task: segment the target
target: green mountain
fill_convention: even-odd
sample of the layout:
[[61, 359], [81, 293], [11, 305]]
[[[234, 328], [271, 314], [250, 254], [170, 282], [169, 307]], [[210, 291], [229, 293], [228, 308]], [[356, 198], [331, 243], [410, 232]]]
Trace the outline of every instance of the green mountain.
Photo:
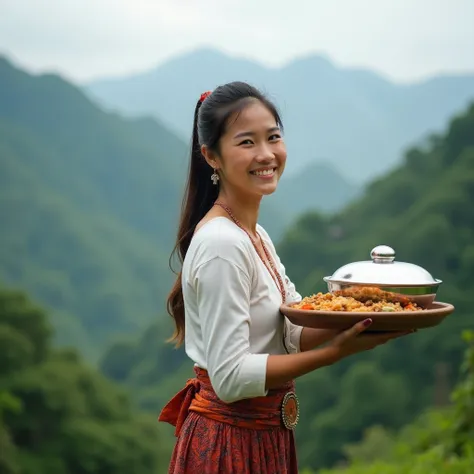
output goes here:
[[0, 216], [2, 223], [0, 238], [0, 279], [7, 285], [23, 288], [51, 310], [59, 342], [74, 345], [94, 354], [117, 334], [130, 333], [148, 324], [164, 307], [164, 298], [171, 283], [171, 272], [166, 270], [175, 230], [168, 222], [175, 223], [184, 176], [182, 169], [186, 159], [186, 148], [181, 141], [153, 119], [125, 119], [103, 112], [87, 99], [81, 91], [56, 76], [33, 77], [15, 68], [5, 60], [0, 60]]
[[278, 69], [268, 68], [253, 62], [228, 56], [211, 49], [200, 49], [177, 57], [151, 70], [123, 77], [102, 79], [83, 85], [87, 92], [105, 106], [134, 116], [150, 114], [163, 120], [184, 137], [189, 137], [194, 104], [202, 91], [211, 89], [222, 83], [235, 80], [248, 81], [268, 92], [275, 99], [283, 114], [289, 153], [288, 168], [290, 172], [296, 171], [311, 163], [329, 163], [350, 182], [367, 182], [395, 167], [403, 151], [419, 138], [441, 128], [452, 115], [474, 97], [474, 75], [440, 76], [423, 82], [405, 85], [395, 84], [370, 71], [340, 68], [324, 57], [312, 56], [297, 59]]
[[176, 215], [177, 201], [185, 175], [182, 169], [187, 163], [187, 146], [155, 119], [140, 118], [127, 120], [115, 114], [105, 113], [87, 98], [82, 91], [57, 76], [52, 75], [32, 76], [14, 67], [5, 59], [0, 59], [0, 118], [12, 125], [27, 131], [39, 141], [37, 149], [46, 151], [42, 159], [30, 159], [26, 164], [55, 191], [68, 194], [84, 211], [93, 212], [100, 207], [109, 214], [139, 230], [150, 234], [168, 246], [174, 233], [173, 229], [163, 229], [163, 223], [172, 219]]
[[[327, 291], [321, 278], [346, 263], [366, 259], [373, 246], [384, 243], [395, 247], [398, 259], [421, 265], [444, 281], [438, 299], [454, 303], [457, 311], [439, 326], [416, 333], [367, 353], [360, 354], [333, 366], [316, 371], [298, 380], [297, 387], [303, 414], [296, 432], [301, 464], [316, 469], [338, 463], [343, 457], [343, 446], [357, 442], [367, 427], [381, 425], [390, 430], [400, 428], [433, 404], [443, 405], [448, 403], [447, 395], [456, 382], [464, 348], [461, 338], [462, 329], [474, 327], [472, 319], [474, 274], [474, 104], [462, 114], [454, 118], [443, 135], [433, 136], [407, 152], [400, 167], [371, 184], [350, 206], [330, 216], [311, 212], [301, 215], [278, 246], [280, 255], [301, 294], [308, 295], [320, 290]], [[141, 406], [158, 411], [173, 393], [182, 387], [188, 377], [192, 375], [191, 365], [182, 351], [159, 345], [157, 341], [166, 337], [156, 322], [138, 338], [125, 341], [111, 347], [101, 361], [102, 372], [123, 383]]]

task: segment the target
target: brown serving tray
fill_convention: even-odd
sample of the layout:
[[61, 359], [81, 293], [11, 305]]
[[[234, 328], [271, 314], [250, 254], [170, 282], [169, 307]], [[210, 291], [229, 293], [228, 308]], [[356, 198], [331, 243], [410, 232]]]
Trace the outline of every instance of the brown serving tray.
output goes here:
[[441, 323], [445, 317], [453, 313], [455, 309], [452, 304], [440, 302], [433, 302], [427, 309], [418, 311], [402, 312], [355, 312], [333, 311], [303, 310], [290, 307], [292, 306], [282, 305], [279, 310], [292, 322], [297, 325], [308, 327], [326, 329], [336, 329], [343, 330], [348, 329], [356, 323], [370, 317], [374, 323], [366, 330], [371, 332], [402, 331], [427, 328], [435, 326]]

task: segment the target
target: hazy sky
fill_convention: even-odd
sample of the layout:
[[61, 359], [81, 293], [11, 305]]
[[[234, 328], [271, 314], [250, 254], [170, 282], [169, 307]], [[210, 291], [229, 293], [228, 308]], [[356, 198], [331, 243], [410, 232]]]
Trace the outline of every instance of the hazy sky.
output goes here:
[[146, 70], [177, 54], [202, 46], [212, 46], [230, 54], [255, 59], [269, 66], [281, 65], [296, 57], [317, 53], [325, 55], [341, 66], [368, 67], [398, 81], [414, 80], [441, 72], [474, 72], [474, 0], [135, 0], [0, 0], [0, 52], [7, 55], [18, 64], [32, 71], [54, 70], [75, 81]]

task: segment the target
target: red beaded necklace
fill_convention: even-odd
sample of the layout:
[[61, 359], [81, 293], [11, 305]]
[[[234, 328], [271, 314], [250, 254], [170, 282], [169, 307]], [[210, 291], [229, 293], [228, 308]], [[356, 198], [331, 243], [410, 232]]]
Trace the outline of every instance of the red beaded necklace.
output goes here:
[[230, 208], [224, 204], [216, 200], [215, 205], [219, 206], [226, 211], [233, 222], [247, 234], [263, 264], [264, 264], [278, 288], [280, 293], [282, 297], [282, 301], [284, 304], [286, 299], [285, 297], [286, 293], [284, 284], [282, 279], [264, 242], [264, 241], [259, 234], [261, 244], [265, 254], [267, 261], [265, 259], [261, 254], [255, 241], [247, 230], [243, 226], [233, 214]]

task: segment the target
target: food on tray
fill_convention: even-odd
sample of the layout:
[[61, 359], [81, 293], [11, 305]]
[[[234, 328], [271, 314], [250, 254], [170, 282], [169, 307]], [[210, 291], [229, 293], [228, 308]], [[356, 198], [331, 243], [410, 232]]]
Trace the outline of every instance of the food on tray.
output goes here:
[[340, 290], [333, 293], [319, 293], [305, 298], [300, 302], [291, 306], [296, 309], [326, 311], [367, 312], [395, 312], [418, 311], [423, 310], [423, 308], [405, 298], [383, 291], [378, 288], [372, 288], [368, 287], [358, 288], [353, 287], [346, 290]]
[[359, 301], [364, 303], [368, 301], [377, 302], [382, 302], [384, 301], [394, 303], [398, 302], [402, 305], [405, 306], [410, 303], [410, 299], [403, 295], [385, 291], [377, 287], [361, 286], [354, 286], [341, 290], [332, 291], [337, 296], [351, 297]]

